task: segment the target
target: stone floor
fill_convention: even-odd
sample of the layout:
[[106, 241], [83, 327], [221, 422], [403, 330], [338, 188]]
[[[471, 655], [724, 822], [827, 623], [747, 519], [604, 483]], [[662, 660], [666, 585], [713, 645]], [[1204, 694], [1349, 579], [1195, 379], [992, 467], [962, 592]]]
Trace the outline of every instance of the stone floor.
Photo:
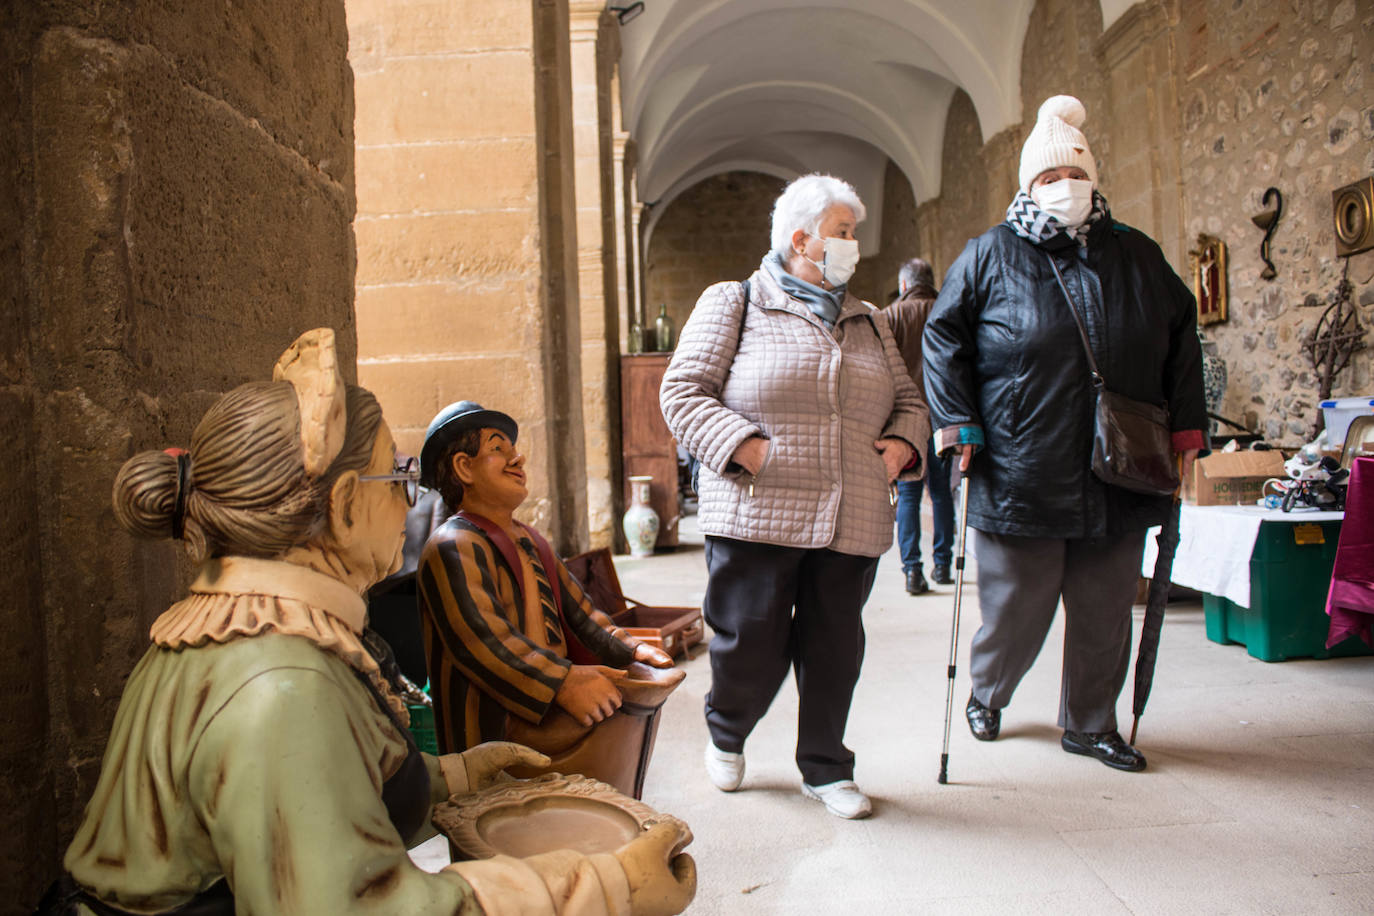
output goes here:
[[[700, 710], [711, 676], [704, 650], [685, 664], [689, 676], [665, 709], [644, 800], [691, 823], [700, 883], [690, 914], [912, 913], [1297, 914], [1374, 912], [1374, 657], [1266, 663], [1206, 639], [1200, 603], [1171, 603], [1164, 628], [1156, 683], [1137, 741], [1151, 764], [1144, 774], [1121, 773], [1061, 751], [1055, 725], [1062, 629], [1059, 623], [1003, 719], [1002, 737], [992, 745], [975, 742], [962, 719], [967, 643], [978, 623], [976, 588], [966, 586], [948, 785], [938, 784], [953, 587], [914, 599], [905, 593], [896, 552], [888, 552], [864, 616], [869, 646], [846, 737], [858, 758], [857, 781], [874, 799], [875, 814], [866, 821], [842, 821], [801, 796], [792, 754], [797, 696], [789, 681], [748, 744], [745, 785], [730, 796], [709, 785], [700, 766], [706, 733]], [[650, 603], [699, 605], [705, 583], [704, 556], [687, 520], [683, 548], [645, 559], [616, 558], [625, 593]], [[1129, 722], [1130, 686], [1118, 709]]]

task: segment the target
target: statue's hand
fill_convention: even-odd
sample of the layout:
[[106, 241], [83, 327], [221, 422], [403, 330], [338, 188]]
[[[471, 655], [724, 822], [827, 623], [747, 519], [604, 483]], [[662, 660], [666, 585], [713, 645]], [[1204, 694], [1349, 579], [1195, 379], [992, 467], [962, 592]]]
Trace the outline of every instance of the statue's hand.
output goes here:
[[590, 726], [600, 722], [612, 715], [621, 706], [622, 698], [617, 683], [625, 678], [625, 672], [602, 665], [579, 665], [573, 664], [555, 696], [555, 702], [583, 726]]
[[669, 856], [684, 843], [683, 829], [671, 823], [656, 823], [614, 852], [625, 873], [630, 889], [630, 903], [632, 916], [669, 916], [680, 913], [688, 906], [695, 894], [697, 878], [694, 860], [686, 853]]
[[633, 657], [635, 661], [643, 662], [658, 668], [667, 668], [675, 666], [672, 657], [663, 650], [648, 643], [640, 643], [636, 648]]
[[547, 756], [523, 745], [501, 741], [491, 741], [476, 746], [459, 754], [466, 770], [469, 792], [478, 791], [489, 787], [507, 778], [504, 769], [513, 766], [548, 767], [552, 761]]

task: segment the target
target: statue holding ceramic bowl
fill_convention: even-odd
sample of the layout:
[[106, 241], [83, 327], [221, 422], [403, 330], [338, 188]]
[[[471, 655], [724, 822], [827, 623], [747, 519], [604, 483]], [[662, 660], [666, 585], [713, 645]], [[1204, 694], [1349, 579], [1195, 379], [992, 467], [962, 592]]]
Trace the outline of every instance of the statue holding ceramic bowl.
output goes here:
[[406, 848], [427, 836], [434, 805], [500, 784], [505, 766], [546, 764], [544, 755], [512, 743], [490, 743], [438, 757], [420, 753], [409, 733], [407, 711], [360, 638], [367, 616], [362, 594], [399, 563], [407, 507], [417, 490], [414, 470], [395, 468], [395, 445], [374, 396], [344, 381], [337, 368], [333, 331], [320, 328], [302, 335], [277, 363], [273, 381], [240, 385], [213, 405], [192, 434], [190, 449], [142, 452], [125, 463], [114, 485], [114, 509], [120, 524], [140, 537], [180, 539], [201, 568], [188, 596], [161, 615], [151, 628], [152, 645], [127, 681], [92, 798], [64, 859], [65, 873], [39, 908], [44, 913], [409, 913], [677, 913], [692, 899], [696, 872], [689, 856], [675, 854], [690, 837], [679, 821], [645, 818], [632, 838], [615, 849], [588, 853], [567, 848], [459, 863], [431, 875], [411, 864]]

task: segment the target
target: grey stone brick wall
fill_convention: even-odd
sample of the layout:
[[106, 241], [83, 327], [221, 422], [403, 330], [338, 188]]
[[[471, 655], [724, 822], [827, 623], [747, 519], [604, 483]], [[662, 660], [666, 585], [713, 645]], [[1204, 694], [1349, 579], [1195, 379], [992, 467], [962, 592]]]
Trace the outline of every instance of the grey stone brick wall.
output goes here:
[[0, 180], [0, 430], [11, 447], [0, 505], [0, 600], [6, 637], [0, 644], [0, 801], [7, 827], [0, 839], [0, 912], [28, 912], [60, 867], [61, 856], [92, 788], [124, 680], [148, 645], [148, 624], [183, 590], [191, 570], [171, 542], [134, 541], [117, 527], [110, 508], [111, 485], [122, 461], [138, 450], [188, 444], [195, 422], [218, 394], [244, 381], [267, 378], [278, 354], [299, 332], [323, 324], [338, 329], [345, 373], [353, 373], [353, 109], [342, 0], [237, 6], [203, 0], [109, 4], [39, 0], [11, 5], [0, 31], [0, 114], [4, 114]]

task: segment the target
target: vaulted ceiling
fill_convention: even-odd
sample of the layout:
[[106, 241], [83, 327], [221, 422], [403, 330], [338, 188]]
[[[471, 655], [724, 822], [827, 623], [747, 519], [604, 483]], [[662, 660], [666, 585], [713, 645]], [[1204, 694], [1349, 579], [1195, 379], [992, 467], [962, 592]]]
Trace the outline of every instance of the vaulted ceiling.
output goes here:
[[[906, 174], [918, 202], [939, 195], [940, 157], [948, 105], [957, 88], [971, 97], [985, 138], [1022, 121], [1020, 94], [1021, 47], [1035, 0], [644, 0], [644, 11], [622, 28], [621, 85], [625, 125], [638, 144], [638, 196], [658, 209], [701, 180], [728, 170], [753, 170], [789, 179], [814, 170], [848, 177], [870, 207], [869, 234], [879, 231], [882, 177], [888, 157]], [[1105, 28], [1115, 21], [1134, 0], [1100, 0]], [[628, 0], [611, 0], [611, 6], [628, 6]]]

